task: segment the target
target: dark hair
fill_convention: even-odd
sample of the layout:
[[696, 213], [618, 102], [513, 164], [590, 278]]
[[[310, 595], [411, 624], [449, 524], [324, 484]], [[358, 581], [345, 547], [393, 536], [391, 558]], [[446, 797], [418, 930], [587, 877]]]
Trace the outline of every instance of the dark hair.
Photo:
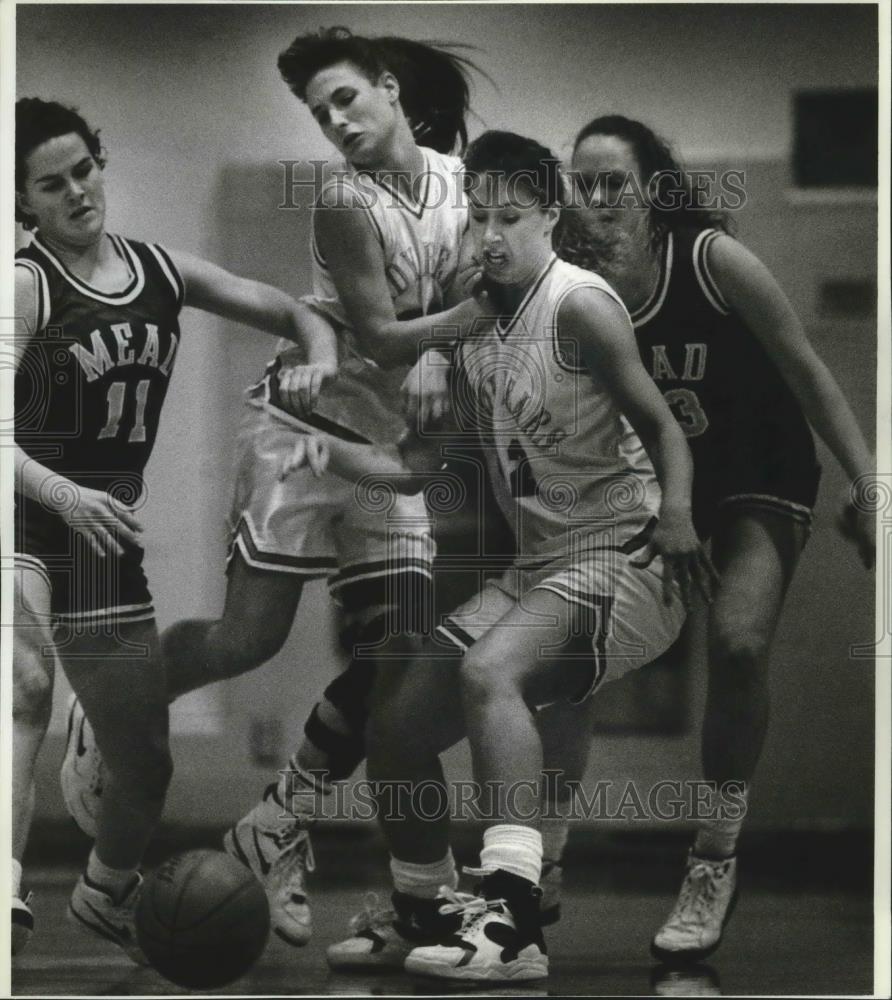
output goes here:
[[[15, 165], [15, 186], [17, 191], [23, 191], [27, 173], [26, 159], [34, 149], [53, 138], [74, 133], [82, 138], [89, 152], [101, 169], [105, 166], [98, 130], [91, 130], [85, 120], [75, 109], [53, 101], [47, 101], [37, 98], [22, 98], [16, 102]], [[35, 227], [31, 217], [22, 211], [16, 203], [14, 218], [29, 230]]]
[[650, 208], [649, 215], [654, 247], [659, 246], [667, 232], [688, 229], [718, 228], [726, 232], [731, 232], [730, 220], [724, 212], [699, 206], [687, 174], [673, 153], [668, 143], [642, 122], [619, 115], [606, 115], [595, 118], [583, 127], [576, 137], [573, 147], [574, 156], [581, 143], [589, 137], [597, 135], [611, 136], [625, 141], [632, 149], [638, 164], [641, 184], [646, 185], [645, 193]]
[[477, 179], [483, 174], [497, 174], [505, 177], [510, 184], [522, 183], [528, 187], [541, 207], [563, 206], [565, 201], [563, 178], [559, 161], [548, 148], [531, 139], [509, 132], [492, 130], [484, 133], [470, 144], [464, 157], [466, 190], [473, 190], [477, 185]]
[[417, 142], [445, 153], [452, 152], [457, 146], [463, 151], [467, 141], [466, 116], [469, 110], [470, 94], [468, 70], [477, 68], [471, 61], [451, 50], [459, 46], [442, 43], [424, 42], [393, 36], [371, 38], [355, 35], [342, 26], [298, 36], [278, 58], [278, 67], [284, 81], [300, 100], [306, 101], [306, 89], [313, 76], [321, 70], [338, 62], [349, 61], [374, 83], [384, 71], [392, 73], [400, 84], [400, 104]]

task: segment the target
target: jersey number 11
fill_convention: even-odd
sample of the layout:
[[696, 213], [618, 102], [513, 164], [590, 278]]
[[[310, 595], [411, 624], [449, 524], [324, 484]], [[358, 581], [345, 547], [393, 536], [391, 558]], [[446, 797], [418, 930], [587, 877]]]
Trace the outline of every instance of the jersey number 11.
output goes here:
[[[107, 421], [98, 435], [98, 439], [108, 439], [117, 437], [121, 422], [129, 383], [118, 381], [110, 385], [107, 396]], [[127, 439], [129, 443], [146, 442], [146, 430], [144, 420], [150, 384], [150, 380], [145, 379], [138, 382], [135, 389], [135, 419]]]

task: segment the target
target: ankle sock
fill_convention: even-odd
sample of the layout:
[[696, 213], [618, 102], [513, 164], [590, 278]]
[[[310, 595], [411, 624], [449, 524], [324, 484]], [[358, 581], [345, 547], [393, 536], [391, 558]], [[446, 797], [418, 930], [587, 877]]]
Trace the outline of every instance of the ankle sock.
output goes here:
[[453, 889], [458, 887], [458, 875], [451, 850], [439, 861], [428, 864], [420, 864], [407, 862], [391, 857], [390, 866], [394, 887], [397, 892], [425, 899], [436, 899], [441, 886], [446, 885]]
[[701, 821], [694, 840], [693, 852], [696, 856], [714, 860], [722, 860], [734, 855], [738, 839], [746, 813], [748, 790], [742, 790], [738, 800], [726, 800], [719, 794], [716, 805], [717, 816]]
[[500, 824], [489, 828], [484, 833], [484, 846], [480, 856], [482, 868], [491, 871], [498, 869], [518, 876], [538, 885], [541, 874], [543, 849], [542, 836], [538, 830], [530, 827], [508, 824]]
[[137, 869], [115, 869], [104, 864], [98, 857], [94, 846], [90, 854], [86, 869], [86, 877], [87, 881], [110, 896], [116, 904], [122, 900], [137, 878], [138, 874]]

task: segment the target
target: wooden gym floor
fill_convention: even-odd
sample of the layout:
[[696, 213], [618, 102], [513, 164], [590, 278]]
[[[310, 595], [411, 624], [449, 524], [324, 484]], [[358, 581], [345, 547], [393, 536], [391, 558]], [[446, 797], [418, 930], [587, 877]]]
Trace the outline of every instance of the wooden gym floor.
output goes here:
[[[544, 984], [472, 990], [483, 995], [671, 995], [675, 996], [857, 994], [872, 993], [873, 932], [872, 853], [868, 837], [754, 836], [741, 852], [740, 900], [721, 947], [705, 964], [685, 973], [658, 967], [648, 954], [649, 939], [673, 903], [687, 842], [627, 835], [585, 834], [577, 838], [567, 860], [563, 921], [548, 930], [551, 976]], [[365, 891], [386, 892], [384, 856], [380, 841], [371, 832], [341, 829], [322, 832], [314, 838], [319, 869], [311, 882], [315, 935], [306, 949], [292, 949], [273, 936], [264, 955], [249, 974], [217, 994], [302, 995], [436, 995], [450, 990], [450, 984], [398, 974], [348, 975], [330, 973], [325, 963], [324, 946], [343, 937], [349, 917], [361, 908]], [[183, 993], [152, 970], [136, 970], [117, 949], [69, 924], [64, 912], [78, 869], [70, 862], [51, 866], [25, 865], [29, 885], [34, 890], [37, 931], [26, 951], [12, 963], [13, 995], [175, 995]], [[215, 846], [211, 835], [164, 841], [156, 850], [162, 856], [182, 847]]]

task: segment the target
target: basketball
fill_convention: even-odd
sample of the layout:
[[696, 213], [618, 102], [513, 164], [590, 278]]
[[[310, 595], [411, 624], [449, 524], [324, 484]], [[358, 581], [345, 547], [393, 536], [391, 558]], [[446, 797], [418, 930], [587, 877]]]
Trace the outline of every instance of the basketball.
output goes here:
[[173, 856], [146, 878], [136, 915], [137, 936], [140, 946], [153, 967], [172, 982], [187, 988], [212, 988], [228, 984], [248, 971], [264, 950], [270, 926], [269, 908], [265, 892], [248, 868], [226, 854], [210, 850], [194, 850]]

